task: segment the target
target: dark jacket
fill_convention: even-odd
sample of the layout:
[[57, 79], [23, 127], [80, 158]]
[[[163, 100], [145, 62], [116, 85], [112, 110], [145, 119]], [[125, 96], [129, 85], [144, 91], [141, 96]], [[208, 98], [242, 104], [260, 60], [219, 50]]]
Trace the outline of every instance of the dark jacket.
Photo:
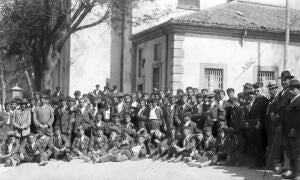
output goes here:
[[285, 109], [285, 116], [283, 120], [283, 124], [282, 129], [283, 127], [283, 132], [284, 136], [294, 138], [300, 138], [300, 97], [299, 95], [296, 99], [291, 102]]

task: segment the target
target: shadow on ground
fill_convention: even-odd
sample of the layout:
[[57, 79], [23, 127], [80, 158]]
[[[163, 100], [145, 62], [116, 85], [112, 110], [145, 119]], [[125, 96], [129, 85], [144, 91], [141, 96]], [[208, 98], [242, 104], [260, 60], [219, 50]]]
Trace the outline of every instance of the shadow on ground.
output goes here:
[[[223, 170], [222, 174], [223, 173], [225, 174], [229, 174], [233, 177], [231, 178], [239, 177], [244, 179], [245, 180], [260, 180], [258, 179], [265, 180], [280, 180], [282, 179], [280, 175], [276, 175], [271, 171], [268, 170], [264, 177], [264, 169], [250, 169], [247, 167], [241, 167], [223, 166], [214, 166], [211, 168], [218, 170]], [[255, 173], [252, 172], [255, 171]]]

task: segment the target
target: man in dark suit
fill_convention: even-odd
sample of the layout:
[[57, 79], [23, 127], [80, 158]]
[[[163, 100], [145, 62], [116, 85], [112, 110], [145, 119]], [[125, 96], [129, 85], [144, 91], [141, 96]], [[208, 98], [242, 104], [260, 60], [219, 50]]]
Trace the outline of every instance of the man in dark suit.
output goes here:
[[289, 91], [288, 86], [290, 85], [290, 81], [294, 78], [289, 71], [283, 71], [280, 78], [278, 79], [281, 79], [281, 84], [283, 88], [282, 91], [279, 92], [274, 101], [275, 101], [276, 107], [274, 112], [273, 119], [278, 122], [279, 126], [277, 128], [277, 142], [276, 147], [277, 147], [274, 155], [276, 163], [274, 169], [276, 173], [281, 173], [282, 169], [282, 165], [288, 164], [287, 163], [284, 159], [280, 158], [283, 157], [284, 151], [285, 151], [283, 143], [282, 127], [281, 125], [284, 119], [285, 113], [286, 113], [285, 109], [290, 103], [292, 96], [293, 96], [291, 92]]
[[64, 97], [64, 95], [61, 91], [61, 90], [59, 86], [58, 87], [57, 85], [56, 90], [53, 94], [52, 97], [58, 97], [59, 99], [63, 97]]
[[196, 123], [191, 120], [191, 114], [190, 112], [186, 112], [183, 116], [184, 122], [183, 121], [182, 132], [185, 127], [189, 128], [191, 134], [195, 134], [197, 127]]
[[75, 120], [74, 129], [76, 129], [80, 126], [84, 127], [85, 133], [90, 139], [92, 131], [90, 130], [92, 129], [93, 113], [89, 108], [88, 106], [85, 106], [85, 102], [84, 99], [80, 99], [78, 108], [77, 108], [75, 116]]
[[249, 158], [250, 166], [253, 167], [262, 167], [264, 164], [265, 157], [263, 135], [263, 126], [262, 126], [265, 120], [265, 118], [266, 110], [268, 105], [268, 101], [269, 100], [264, 97], [259, 95], [259, 91], [258, 88], [254, 91], [248, 90], [247, 93], [249, 97], [249, 102], [248, 107], [249, 111], [245, 118], [246, 124], [246, 131], [245, 129], [246, 137], [246, 153], [250, 159]]
[[300, 82], [297, 80], [292, 80], [290, 81], [289, 90], [292, 95], [293, 95], [289, 105], [285, 107], [285, 115], [282, 124], [283, 135], [285, 144], [285, 148], [287, 151], [288, 157], [290, 161], [290, 167], [291, 169], [282, 174], [283, 178], [289, 179], [293, 179], [297, 178], [298, 180], [297, 174], [298, 176], [297, 172], [299, 168], [298, 159], [299, 155], [300, 131]]
[[164, 110], [165, 122], [167, 128], [167, 132], [170, 133], [171, 129], [174, 125], [176, 109], [177, 109], [176, 101], [175, 97], [171, 96], [168, 99], [167, 104], [165, 105], [163, 110]]
[[177, 109], [176, 111], [175, 118], [175, 126], [181, 128], [183, 124], [184, 113], [185, 114], [187, 112], [192, 112], [192, 110], [193, 110], [191, 105], [190, 105], [188, 101], [188, 97], [187, 94], [182, 94], [180, 97], [182, 98], [179, 100], [180, 104]]

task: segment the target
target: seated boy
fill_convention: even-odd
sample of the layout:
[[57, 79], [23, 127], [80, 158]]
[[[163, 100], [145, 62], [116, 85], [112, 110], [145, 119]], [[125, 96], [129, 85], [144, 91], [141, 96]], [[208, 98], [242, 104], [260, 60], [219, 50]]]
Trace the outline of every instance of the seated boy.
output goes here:
[[0, 159], [0, 163], [5, 163], [5, 167], [15, 166], [20, 164], [19, 152], [20, 144], [18, 139], [15, 138], [16, 134], [14, 131], [10, 131], [7, 133], [7, 137], [3, 144], [1, 146]]

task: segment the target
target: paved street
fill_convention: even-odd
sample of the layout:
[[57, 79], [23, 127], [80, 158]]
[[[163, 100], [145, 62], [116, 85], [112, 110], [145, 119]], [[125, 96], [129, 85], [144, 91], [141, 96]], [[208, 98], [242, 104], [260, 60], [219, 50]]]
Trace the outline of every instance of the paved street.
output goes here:
[[[145, 180], [155, 179], [157, 180], [162, 179], [183, 180], [181, 179], [196, 180], [252, 180], [263, 179], [263, 171], [253, 170], [243, 167], [209, 167], [200, 169], [200, 168], [189, 167], [183, 163], [178, 163], [156, 162], [152, 164], [152, 160], [146, 160], [134, 162], [131, 161], [118, 163], [109, 162], [111, 163], [99, 164], [85, 163], [80, 160], [73, 160], [71, 163], [52, 161], [45, 167], [40, 167], [36, 164], [22, 164], [21, 166], [14, 168], [4, 168], [2, 164], [0, 167], [0, 180], [39, 180], [50, 179], [48, 180], [66, 179], [81, 180], [86, 179], [90, 180], [95, 179], [111, 180], [119, 179], [130, 180]], [[274, 176], [269, 172], [264, 180], [278, 180], [282, 178]]]

